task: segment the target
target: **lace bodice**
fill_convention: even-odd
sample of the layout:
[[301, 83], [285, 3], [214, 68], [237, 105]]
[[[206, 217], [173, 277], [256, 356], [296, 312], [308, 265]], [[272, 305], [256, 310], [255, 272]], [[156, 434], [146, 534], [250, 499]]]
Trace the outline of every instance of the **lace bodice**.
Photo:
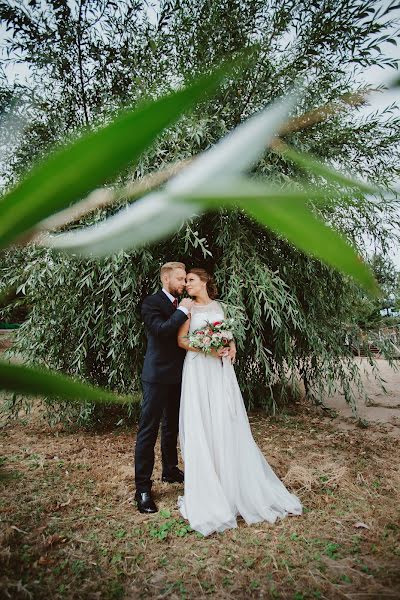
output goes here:
[[191, 318], [189, 331], [191, 332], [204, 326], [207, 321], [214, 321], [219, 320], [224, 318], [224, 311], [221, 305], [218, 301], [214, 300], [206, 305], [199, 305], [193, 304], [191, 310]]

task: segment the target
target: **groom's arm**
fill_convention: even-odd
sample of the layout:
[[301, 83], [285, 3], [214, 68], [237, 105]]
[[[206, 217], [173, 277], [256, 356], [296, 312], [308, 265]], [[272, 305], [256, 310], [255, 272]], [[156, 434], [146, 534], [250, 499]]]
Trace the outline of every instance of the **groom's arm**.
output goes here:
[[177, 310], [172, 314], [170, 318], [166, 320], [162, 311], [151, 297], [144, 299], [141, 310], [142, 317], [145, 324], [151, 334], [158, 337], [167, 337], [172, 335], [175, 336], [179, 328], [189, 317], [181, 310]]

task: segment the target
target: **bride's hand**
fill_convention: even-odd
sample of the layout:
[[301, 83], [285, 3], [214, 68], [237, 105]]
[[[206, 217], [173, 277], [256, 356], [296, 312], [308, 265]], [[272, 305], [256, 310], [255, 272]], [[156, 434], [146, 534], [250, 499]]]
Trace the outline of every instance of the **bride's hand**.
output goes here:
[[232, 364], [234, 364], [236, 360], [236, 349], [235, 345], [232, 344], [227, 350], [228, 350], [227, 354], [228, 358], [230, 358]]
[[219, 358], [222, 358], [228, 356], [228, 351], [229, 349], [225, 347], [222, 347], [217, 350], [213, 349], [211, 351], [212, 356]]
[[212, 348], [210, 352], [210, 355], [216, 358], [221, 358], [224, 356], [221, 353], [221, 348], [220, 348], [217, 350], [213, 348]]

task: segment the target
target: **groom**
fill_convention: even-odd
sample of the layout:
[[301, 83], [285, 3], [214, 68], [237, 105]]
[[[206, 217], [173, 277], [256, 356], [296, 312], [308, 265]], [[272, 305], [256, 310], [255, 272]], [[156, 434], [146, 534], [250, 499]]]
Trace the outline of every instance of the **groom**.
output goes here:
[[154, 449], [161, 420], [162, 482], [184, 482], [184, 473], [178, 468], [177, 443], [182, 372], [185, 351], [177, 346], [177, 334], [179, 327], [187, 320], [192, 301], [184, 298], [179, 305], [177, 297], [182, 295], [185, 288], [186, 278], [185, 264], [177, 262], [168, 262], [162, 266], [160, 276], [163, 288], [155, 294], [145, 298], [142, 304], [141, 312], [145, 327], [148, 342], [142, 374], [143, 398], [135, 451], [135, 479], [136, 489], [135, 498], [139, 511], [143, 513], [154, 513], [158, 510], [152, 498], [151, 491], [152, 483], [151, 479], [154, 463]]

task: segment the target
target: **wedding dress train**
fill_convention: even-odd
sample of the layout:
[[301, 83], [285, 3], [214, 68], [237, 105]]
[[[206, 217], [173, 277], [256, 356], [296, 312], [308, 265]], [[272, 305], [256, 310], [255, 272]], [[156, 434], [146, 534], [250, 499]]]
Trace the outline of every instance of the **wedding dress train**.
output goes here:
[[[221, 359], [188, 350], [184, 363], [179, 424], [180, 445], [185, 469], [184, 496], [178, 497], [178, 506], [183, 517], [188, 520], [193, 529], [205, 535], [237, 527], [236, 519], [239, 514], [249, 524], [265, 520], [271, 523], [290, 514], [299, 515], [303, 512], [298, 498], [288, 491], [269, 465], [254, 441], [233, 366], [227, 358]], [[221, 320], [224, 316], [223, 309], [216, 300], [205, 306], [193, 306], [190, 331], [203, 327], [207, 321]]]

